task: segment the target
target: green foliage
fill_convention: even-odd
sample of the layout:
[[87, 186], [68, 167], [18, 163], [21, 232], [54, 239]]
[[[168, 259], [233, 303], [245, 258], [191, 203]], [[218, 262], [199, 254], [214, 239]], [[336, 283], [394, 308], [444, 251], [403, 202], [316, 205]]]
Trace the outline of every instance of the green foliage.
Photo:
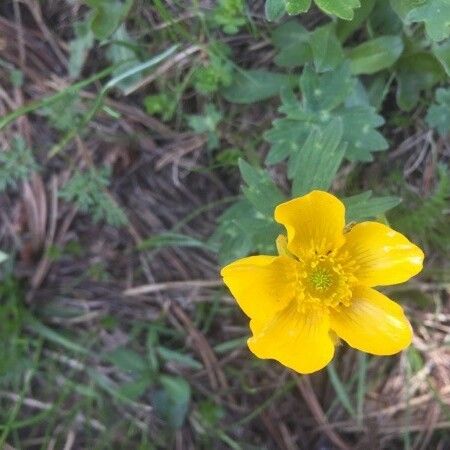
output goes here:
[[199, 67], [194, 74], [194, 86], [197, 91], [203, 94], [210, 94], [216, 92], [221, 88], [229, 86], [231, 84], [233, 76], [232, 75], [233, 70], [232, 65], [226, 56], [230, 53], [230, 49], [224, 45], [220, 45], [216, 43], [216, 44], [210, 46], [208, 62], [204, 65]]
[[409, 111], [414, 108], [417, 104], [423, 91], [430, 89], [445, 78], [445, 73], [442, 66], [434, 54], [421, 50], [420, 51], [408, 52], [399, 59], [396, 70], [397, 84], [396, 100], [399, 107], [405, 111]]
[[182, 426], [188, 411], [189, 404], [191, 396], [191, 390], [189, 385], [184, 378], [165, 375], [161, 375], [159, 379], [163, 389], [158, 390], [154, 397], [154, 406], [157, 413], [162, 419], [164, 419], [171, 428], [179, 428]]
[[391, 209], [397, 206], [401, 202], [400, 198], [392, 196], [380, 197], [372, 197], [372, 191], [366, 191], [366, 192], [342, 199], [346, 207], [346, 222], [357, 222], [369, 219], [377, 218], [381, 216]]
[[343, 133], [342, 140], [347, 144], [346, 157], [353, 161], [372, 161], [371, 152], [387, 149], [387, 142], [376, 129], [384, 123], [383, 118], [377, 114], [364, 95], [359, 94], [357, 81], [351, 75], [349, 66], [344, 64], [334, 71], [321, 74], [316, 74], [310, 66], [306, 67], [300, 79], [300, 85], [302, 96], [300, 103], [291, 90], [284, 90], [281, 97], [282, 105], [278, 110], [286, 116], [273, 122], [273, 128], [266, 133], [266, 139], [273, 145], [266, 161], [272, 164], [291, 157], [299, 151], [311, 130], [317, 127], [324, 127], [334, 119], [339, 118], [343, 125]]
[[95, 222], [104, 220], [109, 224], [113, 226], [121, 226], [126, 224], [127, 220], [124, 213], [107, 193], [106, 189], [110, 182], [110, 169], [105, 167], [99, 170], [92, 168], [82, 172], [77, 170], [74, 174], [64, 186], [59, 193], [60, 197], [67, 201], [75, 203], [81, 211], [85, 212], [90, 214]]
[[90, 16], [87, 20], [74, 23], [73, 25], [75, 37], [70, 43], [69, 52], [70, 50], [69, 67], [69, 73], [72, 78], [77, 78], [80, 74], [86, 60], [89, 51], [92, 47], [94, 43], [94, 35], [91, 30], [91, 20]]
[[245, 5], [244, 0], [219, 0], [217, 5], [213, 11], [211, 17], [211, 22], [215, 25], [222, 28], [225, 33], [230, 34], [236, 34], [242, 26], [246, 24], [245, 11]]
[[[285, 12], [291, 15], [294, 15], [307, 12], [311, 6], [312, 0], [266, 0], [265, 8], [266, 16], [269, 21], [274, 21], [280, 19]], [[352, 20], [354, 16], [354, 10], [362, 5], [359, 0], [315, 0], [315, 4], [323, 11], [328, 14], [333, 15], [346, 20]]]
[[126, 93], [128, 88], [137, 83], [142, 78], [142, 72], [139, 72], [121, 79], [121, 76], [141, 63], [137, 51], [138, 45], [129, 35], [123, 23], [115, 30], [111, 36], [111, 42], [108, 46], [106, 53], [107, 58], [116, 69], [111, 73], [113, 78], [120, 79], [115, 84], [115, 88], [119, 89], [124, 93]]
[[40, 114], [47, 118], [49, 125], [61, 132], [67, 131], [78, 125], [81, 121], [81, 105], [78, 93], [68, 91], [65, 95], [61, 96], [58, 100], [45, 107], [40, 110]]
[[248, 163], [241, 159], [239, 162], [239, 167], [242, 178], [246, 184], [243, 188], [244, 195], [257, 211], [270, 219], [273, 215], [274, 210], [277, 204], [281, 203], [284, 199], [283, 195], [278, 189], [267, 172], [262, 169], [252, 167]]
[[409, 4], [416, 6], [411, 9], [406, 16], [406, 23], [424, 22], [426, 31], [430, 38], [435, 41], [441, 41], [450, 36], [450, 2], [447, 0], [425, 0], [419, 4], [418, 4], [417, 0], [409, 0]]
[[241, 69], [236, 72], [232, 82], [228, 87], [222, 90], [222, 94], [226, 100], [233, 103], [248, 104], [264, 100], [279, 94], [280, 90], [284, 87], [292, 85], [291, 78], [285, 74], [271, 72], [260, 69], [249, 70], [247, 71]]
[[83, 0], [86, 4], [92, 8], [92, 15], [91, 28], [93, 32], [98, 39], [107, 39], [119, 26], [125, 18], [133, 4], [133, 0]]
[[440, 135], [445, 136], [450, 133], [450, 89], [439, 88], [436, 92], [436, 104], [431, 105], [428, 111], [426, 118], [427, 122], [430, 126], [438, 131]]
[[219, 145], [219, 135], [217, 131], [217, 127], [223, 117], [222, 113], [216, 109], [216, 107], [212, 104], [208, 104], [205, 108], [205, 113], [202, 115], [194, 115], [186, 116], [189, 125], [195, 132], [200, 133], [205, 133], [208, 139], [207, 144], [209, 149], [216, 149]]
[[0, 389], [15, 389], [20, 382], [22, 373], [31, 366], [29, 343], [21, 337], [25, 326], [24, 322], [23, 293], [19, 283], [15, 278], [8, 274], [0, 281], [0, 321], [2, 325], [0, 328], [0, 338], [3, 343], [0, 349]]
[[395, 209], [389, 217], [393, 226], [405, 233], [408, 236], [421, 242], [426, 245], [433, 247], [433, 249], [444, 253], [450, 251], [450, 219], [448, 206], [449, 206], [448, 200], [450, 197], [450, 173], [448, 169], [441, 164], [438, 168], [439, 177], [435, 190], [428, 198], [422, 199], [417, 196], [410, 195], [406, 196], [405, 204]]
[[160, 92], [153, 95], [146, 96], [144, 99], [144, 104], [146, 112], [150, 115], [157, 115], [161, 117], [163, 121], [169, 121], [173, 116], [175, 112], [177, 104], [175, 99], [170, 93], [166, 92]]
[[450, 38], [439, 44], [435, 44], [433, 47], [433, 54], [438, 60], [441, 64], [445, 71], [447, 76], [450, 77]]
[[291, 20], [275, 28], [272, 34], [272, 42], [278, 51], [278, 52], [274, 60], [277, 65], [281, 67], [292, 68], [305, 65], [308, 62], [312, 61], [312, 52], [310, 44], [310, 33], [301, 25], [297, 21]]
[[350, 50], [348, 56], [351, 62], [351, 69], [353, 74], [372, 74], [384, 69], [391, 67], [397, 60], [403, 51], [403, 43], [401, 38], [397, 36], [383, 36], [365, 42]]
[[253, 204], [247, 199], [243, 199], [238, 201], [225, 211], [218, 219], [218, 226], [208, 242], [212, 248], [215, 248], [218, 253], [220, 264], [225, 264], [230, 262], [235, 259], [248, 255], [249, 253], [256, 252], [264, 254], [274, 254], [275, 250], [275, 239], [282, 231], [280, 226], [274, 222], [273, 218], [263, 214], [255, 208]]
[[20, 182], [26, 180], [32, 172], [38, 170], [39, 167], [35, 160], [31, 149], [27, 145], [24, 139], [20, 136], [14, 136], [10, 144], [10, 149], [6, 151], [0, 151], [0, 193], [9, 187], [16, 188]]

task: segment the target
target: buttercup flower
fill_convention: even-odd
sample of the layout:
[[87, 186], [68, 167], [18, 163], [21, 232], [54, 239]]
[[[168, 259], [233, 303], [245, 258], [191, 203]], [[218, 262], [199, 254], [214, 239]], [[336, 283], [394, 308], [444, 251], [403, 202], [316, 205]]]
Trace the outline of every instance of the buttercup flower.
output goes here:
[[401, 307], [372, 287], [398, 284], [404, 282], [421, 271], [424, 255], [420, 248], [410, 242], [406, 237], [381, 223], [366, 221], [345, 229], [345, 206], [334, 195], [320, 191], [314, 191], [306, 195], [278, 205], [275, 211], [275, 220], [286, 227], [287, 237], [281, 235], [277, 240], [278, 256], [253, 256], [240, 259], [224, 267], [221, 272], [225, 283], [246, 315], [250, 317], [250, 326], [253, 336], [248, 339], [248, 347], [259, 358], [276, 360], [299, 373], [307, 374], [324, 368], [333, 358], [337, 336], [356, 349], [376, 355], [392, 355], [407, 347], [412, 339], [412, 328]]

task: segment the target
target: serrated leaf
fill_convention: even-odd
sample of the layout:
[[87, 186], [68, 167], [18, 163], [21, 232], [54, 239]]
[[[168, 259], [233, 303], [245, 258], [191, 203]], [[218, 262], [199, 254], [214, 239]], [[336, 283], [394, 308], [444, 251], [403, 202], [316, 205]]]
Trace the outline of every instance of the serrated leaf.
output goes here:
[[345, 20], [352, 20], [354, 16], [354, 9], [358, 8], [362, 5], [359, 0], [315, 0], [316, 5], [321, 9], [328, 14], [336, 15], [338, 17]]
[[249, 104], [263, 100], [277, 95], [282, 87], [290, 85], [290, 77], [284, 74], [271, 72], [262, 69], [258, 69], [245, 71], [241, 69], [236, 74], [231, 85], [222, 90], [223, 97], [230, 102], [242, 104]]
[[430, 38], [435, 41], [442, 41], [450, 35], [450, 0], [425, 0], [425, 2], [419, 6], [411, 10], [406, 16], [406, 23], [424, 22], [426, 31]]
[[285, 13], [285, 0], [266, 0], [265, 5], [265, 14], [268, 21], [278, 21]]
[[351, 76], [350, 69], [348, 64], [343, 64], [333, 72], [324, 73], [318, 76], [310, 66], [305, 67], [304, 71], [300, 79], [300, 85], [303, 98], [303, 102], [306, 110], [317, 112], [325, 112], [330, 111], [340, 104], [349, 96], [355, 85], [355, 81]]
[[403, 50], [403, 43], [400, 37], [396, 36], [383, 36], [365, 42], [362, 44], [349, 50], [348, 54], [351, 69], [353, 74], [372, 74], [392, 66], [400, 56]]
[[253, 167], [242, 159], [239, 159], [239, 168], [243, 179], [247, 185], [243, 189], [244, 195], [253, 205], [257, 210], [268, 217], [272, 217], [274, 209], [278, 204], [284, 201], [284, 197], [270, 177], [267, 172], [262, 169]]
[[372, 191], [366, 191], [366, 192], [342, 199], [343, 202], [346, 208], [346, 222], [356, 222], [377, 217], [398, 205], [401, 201], [400, 197], [388, 196], [384, 197], [372, 198]]
[[438, 131], [441, 136], [447, 136], [450, 132], [450, 89], [439, 88], [436, 92], [436, 100], [437, 104], [433, 104], [429, 109], [426, 118], [427, 123]]
[[317, 28], [310, 34], [310, 38], [309, 40], [312, 52], [316, 72], [323, 72], [335, 69], [344, 59], [344, 53], [339, 41], [336, 36], [335, 29], [335, 24], [331, 23]]
[[251, 253], [272, 254], [275, 252], [275, 239], [281, 232], [281, 228], [272, 218], [265, 215], [260, 212], [246, 199], [242, 199], [231, 206], [218, 218], [218, 225], [214, 233], [209, 240], [209, 244], [217, 248], [220, 264], [224, 265], [236, 259], [246, 256]]
[[364, 161], [368, 162], [373, 160], [371, 153], [373, 152], [387, 150], [388, 144], [384, 137], [375, 129], [384, 124], [384, 120], [381, 116], [377, 114], [375, 108], [368, 106], [358, 106], [349, 108], [342, 108], [336, 111], [336, 115], [342, 118], [344, 126], [344, 134], [343, 139], [348, 145], [346, 153], [347, 158], [352, 161]]
[[358, 85], [355, 79], [351, 77], [348, 65], [344, 64], [333, 72], [327, 72], [323, 74], [316, 74], [309, 65], [305, 68], [300, 80], [300, 86], [303, 97], [300, 103], [292, 92], [288, 90], [282, 91], [282, 105], [278, 110], [287, 116], [274, 121], [272, 128], [265, 133], [265, 138], [273, 144], [266, 161], [271, 164], [292, 156], [300, 149], [304, 141], [314, 127], [324, 127], [336, 118], [341, 118], [344, 126], [343, 141], [347, 143], [346, 158], [355, 161], [368, 161], [372, 160], [371, 152], [387, 149], [387, 142], [379, 132], [375, 129], [384, 123], [383, 118], [376, 113], [375, 109], [368, 104], [368, 96], [363, 91], [363, 84]]
[[291, 20], [277, 27], [272, 34], [272, 43], [279, 51], [277, 55], [275, 56], [274, 61], [278, 66], [290, 68], [301, 66], [312, 60], [312, 53], [309, 41], [310, 37], [310, 33], [301, 25], [297, 21]]
[[322, 131], [317, 128], [312, 130], [301, 150], [292, 156], [289, 166], [288, 173], [289, 177], [293, 180], [292, 193], [293, 196], [301, 196], [315, 189], [327, 191], [330, 187], [345, 154], [345, 145], [342, 145], [341, 141], [343, 134], [343, 127], [342, 120], [338, 119], [333, 119]]

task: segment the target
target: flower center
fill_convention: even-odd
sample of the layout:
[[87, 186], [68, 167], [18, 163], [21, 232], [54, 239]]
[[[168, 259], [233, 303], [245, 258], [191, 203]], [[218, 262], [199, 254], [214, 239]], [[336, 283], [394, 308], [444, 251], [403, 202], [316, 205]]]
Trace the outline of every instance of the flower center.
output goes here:
[[322, 292], [327, 291], [333, 284], [334, 278], [332, 273], [325, 267], [318, 267], [312, 271], [309, 276], [308, 280], [313, 289], [317, 291]]
[[354, 281], [353, 276], [346, 271], [340, 261], [333, 253], [328, 255], [316, 255], [306, 261], [300, 261], [301, 267], [299, 281], [299, 307], [316, 305], [322, 307], [329, 307], [336, 308], [342, 305], [349, 306], [351, 297], [351, 288]]

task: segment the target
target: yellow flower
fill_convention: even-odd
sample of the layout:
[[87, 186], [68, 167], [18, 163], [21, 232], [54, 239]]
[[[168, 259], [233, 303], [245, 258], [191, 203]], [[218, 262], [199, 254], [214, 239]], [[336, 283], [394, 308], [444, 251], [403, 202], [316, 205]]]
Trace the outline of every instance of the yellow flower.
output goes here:
[[259, 358], [276, 360], [299, 373], [310, 373], [325, 367], [333, 359], [336, 335], [356, 349], [376, 355], [392, 355], [407, 347], [412, 341], [412, 328], [399, 305], [372, 288], [376, 286], [391, 285], [404, 282], [421, 271], [424, 253], [403, 235], [380, 223], [367, 221], [357, 224], [349, 229], [345, 229], [345, 208], [342, 202], [332, 195], [321, 191], [313, 191], [306, 195], [278, 205], [275, 211], [275, 220], [286, 227], [287, 237], [281, 235], [277, 240], [278, 256], [253, 256], [237, 260], [222, 269], [221, 275], [241, 308], [250, 319], [250, 326], [253, 336], [248, 339], [248, 347]]

